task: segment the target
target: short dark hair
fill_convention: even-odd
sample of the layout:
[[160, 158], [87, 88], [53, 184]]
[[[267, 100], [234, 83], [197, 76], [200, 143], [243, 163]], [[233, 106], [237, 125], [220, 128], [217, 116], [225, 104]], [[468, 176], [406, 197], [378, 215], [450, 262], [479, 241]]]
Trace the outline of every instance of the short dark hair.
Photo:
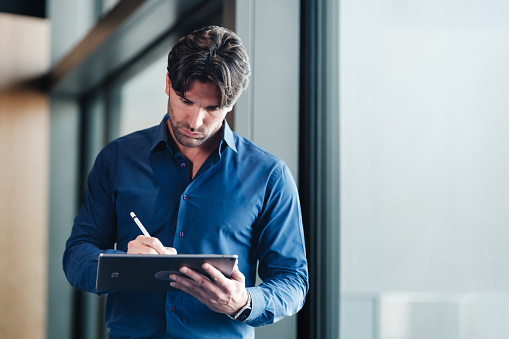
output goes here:
[[241, 40], [235, 33], [228, 29], [216, 26], [210, 26], [199, 29], [188, 35], [178, 40], [168, 55], [168, 74], [173, 90], [180, 96], [184, 96], [190, 80], [198, 80], [204, 82], [213, 82], [218, 86], [221, 92], [220, 108], [231, 107], [242, 92], [247, 88], [250, 72], [249, 59]]

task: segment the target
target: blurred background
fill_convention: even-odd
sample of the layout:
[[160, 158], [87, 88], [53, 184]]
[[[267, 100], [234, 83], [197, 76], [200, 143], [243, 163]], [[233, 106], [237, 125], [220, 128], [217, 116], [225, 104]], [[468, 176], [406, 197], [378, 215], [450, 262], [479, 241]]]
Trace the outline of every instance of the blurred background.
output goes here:
[[86, 178], [97, 153], [107, 142], [129, 132], [158, 124], [166, 112], [165, 78], [167, 54], [178, 37], [211, 23], [233, 29], [243, 40], [251, 59], [253, 71], [250, 85], [227, 119], [234, 130], [286, 161], [299, 187], [305, 228], [311, 284], [305, 307], [299, 314], [255, 331], [257, 338], [424, 339], [500, 339], [509, 337], [509, 182], [509, 2], [498, 0], [276, 0], [2, 0], [0, 4], [0, 261], [0, 338], [107, 338], [103, 322], [105, 298], [74, 290], [67, 282], [61, 268], [61, 256], [84, 192]]

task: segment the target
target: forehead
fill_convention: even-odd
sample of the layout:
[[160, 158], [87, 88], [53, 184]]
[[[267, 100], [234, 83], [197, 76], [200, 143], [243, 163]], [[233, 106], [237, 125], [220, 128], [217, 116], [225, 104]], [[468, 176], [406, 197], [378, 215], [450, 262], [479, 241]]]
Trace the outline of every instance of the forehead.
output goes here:
[[211, 82], [204, 82], [194, 79], [189, 82], [186, 90], [184, 94], [185, 98], [193, 102], [204, 104], [204, 106], [219, 106], [221, 101], [221, 92], [219, 88], [215, 83]]

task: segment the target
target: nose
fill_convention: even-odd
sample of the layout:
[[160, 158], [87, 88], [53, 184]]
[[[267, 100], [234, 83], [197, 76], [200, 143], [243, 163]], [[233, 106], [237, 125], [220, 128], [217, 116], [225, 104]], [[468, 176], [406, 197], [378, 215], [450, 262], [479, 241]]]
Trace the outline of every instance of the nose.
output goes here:
[[192, 130], [196, 130], [201, 126], [202, 126], [206, 111], [204, 108], [198, 107], [192, 111], [189, 117], [189, 125]]

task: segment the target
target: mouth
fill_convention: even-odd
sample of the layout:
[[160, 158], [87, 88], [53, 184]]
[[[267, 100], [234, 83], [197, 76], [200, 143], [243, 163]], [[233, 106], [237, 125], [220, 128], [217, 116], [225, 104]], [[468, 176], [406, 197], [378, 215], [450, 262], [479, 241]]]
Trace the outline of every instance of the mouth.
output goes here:
[[183, 128], [181, 128], [181, 131], [183, 135], [189, 138], [198, 139], [202, 139], [203, 137], [204, 136], [200, 133], [191, 131], [187, 129]]

